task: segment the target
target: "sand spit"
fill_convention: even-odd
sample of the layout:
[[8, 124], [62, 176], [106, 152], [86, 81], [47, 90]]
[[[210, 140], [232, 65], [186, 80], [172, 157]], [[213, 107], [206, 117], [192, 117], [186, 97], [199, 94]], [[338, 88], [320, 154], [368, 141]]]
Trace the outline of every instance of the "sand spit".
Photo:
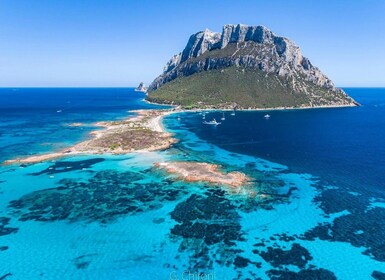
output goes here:
[[3, 164], [30, 164], [55, 159], [66, 156], [85, 154], [125, 154], [136, 151], [139, 152], [153, 151], [166, 149], [176, 142], [170, 133], [166, 133], [161, 123], [163, 117], [173, 112], [170, 110], [139, 110], [134, 111], [137, 115], [121, 121], [115, 121], [99, 122], [94, 125], [105, 128], [100, 130], [96, 130], [90, 133], [92, 137], [90, 139], [63, 150], [47, 154], [35, 155], [23, 158], [18, 158], [5, 161]]

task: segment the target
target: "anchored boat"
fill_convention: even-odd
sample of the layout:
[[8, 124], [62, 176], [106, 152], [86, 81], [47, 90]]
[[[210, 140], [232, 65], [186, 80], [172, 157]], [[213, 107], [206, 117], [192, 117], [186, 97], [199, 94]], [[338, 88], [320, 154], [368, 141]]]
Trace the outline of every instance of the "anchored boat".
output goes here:
[[206, 121], [202, 122], [205, 124], [218, 126], [217, 125], [222, 124], [219, 122], [217, 122], [215, 118], [213, 120], [208, 122]]
[[225, 120], [225, 115], [224, 112], [221, 118], [222, 121]]

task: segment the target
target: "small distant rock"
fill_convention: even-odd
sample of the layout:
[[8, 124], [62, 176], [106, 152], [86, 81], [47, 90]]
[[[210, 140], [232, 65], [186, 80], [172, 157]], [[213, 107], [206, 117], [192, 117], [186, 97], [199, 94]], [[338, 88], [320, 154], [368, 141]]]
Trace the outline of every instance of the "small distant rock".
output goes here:
[[147, 92], [147, 88], [143, 82], [142, 81], [136, 89], [135, 87], [135, 91], [142, 92]]

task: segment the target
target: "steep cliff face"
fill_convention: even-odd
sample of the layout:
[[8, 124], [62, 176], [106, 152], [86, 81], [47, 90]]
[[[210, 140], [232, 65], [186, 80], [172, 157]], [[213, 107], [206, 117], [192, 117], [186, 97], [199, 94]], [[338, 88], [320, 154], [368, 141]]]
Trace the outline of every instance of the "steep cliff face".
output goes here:
[[311, 64], [310, 60], [303, 56], [299, 47], [287, 38], [278, 36], [265, 27], [261, 26], [250, 26], [238, 24], [239, 25], [225, 25], [221, 33], [211, 31], [207, 29], [191, 36], [184, 50], [173, 57], [166, 65], [162, 74], [154, 80], [149, 89], [154, 97], [158, 89], [164, 85], [174, 80], [207, 71], [218, 70], [233, 67], [263, 72], [268, 76], [277, 76], [280, 82], [287, 87], [287, 94], [294, 93], [304, 94], [308, 96], [306, 103], [297, 105], [311, 106], [334, 105], [327, 101], [316, 104], [311, 101], [318, 98], [321, 92], [335, 93], [339, 98], [335, 99], [336, 105], [355, 105], [354, 100], [349, 97], [341, 90], [335, 87], [332, 81], [317, 68]]

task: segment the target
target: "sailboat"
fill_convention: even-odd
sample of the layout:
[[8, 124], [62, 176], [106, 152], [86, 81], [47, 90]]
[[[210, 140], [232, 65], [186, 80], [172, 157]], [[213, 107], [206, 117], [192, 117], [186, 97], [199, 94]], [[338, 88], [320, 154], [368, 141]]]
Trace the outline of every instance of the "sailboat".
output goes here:
[[224, 111], [221, 118], [222, 121], [225, 120], [225, 116]]

